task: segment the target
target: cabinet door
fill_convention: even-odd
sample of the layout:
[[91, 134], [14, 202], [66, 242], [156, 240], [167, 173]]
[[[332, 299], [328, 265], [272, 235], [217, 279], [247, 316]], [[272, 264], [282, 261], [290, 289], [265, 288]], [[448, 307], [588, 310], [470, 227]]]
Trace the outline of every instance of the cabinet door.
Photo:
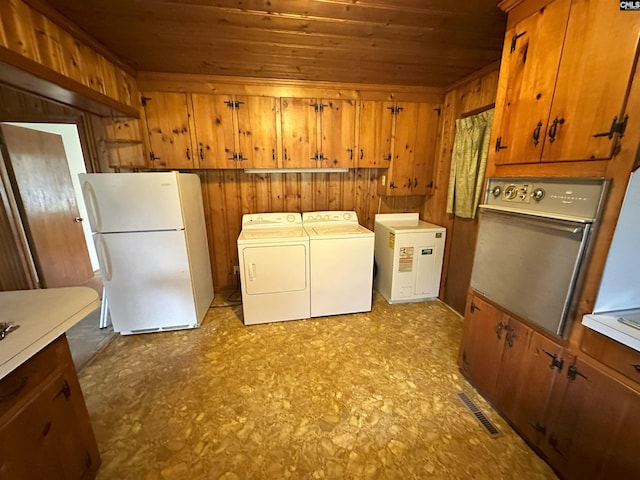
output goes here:
[[356, 105], [354, 100], [322, 100], [323, 106], [321, 116], [321, 146], [322, 160], [318, 162], [318, 166], [329, 168], [333, 167], [338, 168], [354, 168], [356, 163], [354, 150], [355, 146]]
[[[560, 374], [564, 374], [569, 363], [563, 356], [562, 347], [551, 340], [512, 319], [509, 325], [517, 330], [513, 349], [506, 348], [503, 360], [503, 369], [499, 381], [499, 392], [495, 403], [522, 435], [533, 444], [537, 444], [544, 436], [547, 430], [546, 413], [554, 383]], [[527, 345], [524, 341], [528, 331]]]
[[490, 148], [490, 155], [495, 165], [539, 162], [545, 137], [546, 128], [554, 90], [555, 79], [562, 50], [563, 40], [570, 8], [571, 0], [556, 0], [529, 17], [520, 22], [506, 33], [502, 56], [494, 123]]
[[359, 106], [360, 122], [358, 146], [358, 168], [388, 168], [392, 157], [391, 152], [391, 144], [393, 124], [394, 117], [391, 110], [394, 105], [394, 102], [361, 101]]
[[236, 150], [233, 134], [234, 130], [233, 119], [233, 100], [230, 96], [222, 95], [192, 94], [193, 113], [196, 132], [198, 164], [200, 168], [238, 168], [238, 161], [233, 157]]
[[147, 92], [143, 94], [146, 99], [144, 107], [151, 151], [151, 167], [162, 169], [181, 169], [194, 167], [194, 154], [191, 141], [187, 95], [181, 93]]
[[[580, 479], [639, 478], [640, 468], [638, 461], [638, 432], [630, 431], [628, 427], [639, 423], [637, 419], [640, 400], [637, 394], [621, 384], [601, 370], [579, 358], [571, 367], [575, 373], [566, 380], [562, 402], [557, 410], [550, 428], [546, 443], [541, 444], [542, 450], [562, 476], [568, 479]], [[625, 473], [620, 476], [610, 476], [610, 472]], [[616, 446], [621, 446], [623, 451], [615, 451]], [[627, 441], [636, 443], [627, 445]], [[624, 424], [630, 420], [632, 424]]]
[[495, 397], [496, 386], [504, 344], [505, 328], [506, 319], [500, 311], [480, 298], [472, 295], [467, 303], [467, 310], [464, 320], [463, 335], [460, 355], [461, 367], [471, 383], [488, 399], [493, 401]]
[[[640, 13], [621, 11], [617, 3], [604, 0], [573, 0], [551, 111], [542, 160], [548, 162], [594, 159], [605, 159], [610, 157], [618, 136], [593, 136], [600, 133], [609, 131], [614, 118], [621, 119], [624, 115], [629, 85], [638, 51], [638, 35], [640, 31]], [[563, 122], [556, 124], [555, 141], [551, 142], [550, 133], [555, 118]]]
[[412, 195], [426, 195], [432, 186], [433, 174], [435, 163], [436, 148], [438, 135], [440, 105], [421, 103], [419, 106], [417, 125], [417, 133], [414, 159]]
[[388, 173], [386, 195], [412, 195], [414, 183], [417, 183], [417, 179], [414, 180], [414, 164], [416, 159], [417, 134], [420, 109], [420, 104], [416, 103], [404, 103], [396, 105], [397, 111], [395, 121], [395, 127], [393, 147], [393, 156]]
[[318, 117], [315, 109], [316, 99], [281, 98], [282, 145], [283, 149], [283, 168], [317, 168], [315, 156], [318, 151], [317, 133], [318, 127]]
[[238, 138], [238, 153], [242, 159], [239, 165], [243, 168], [278, 168], [277, 153], [276, 120], [277, 110], [276, 103], [278, 99], [271, 97], [245, 96], [238, 96], [237, 121], [236, 131]]
[[70, 479], [89, 478], [98, 458], [93, 458], [83, 443], [75, 416], [71, 397], [73, 393], [64, 376], [58, 372], [42, 388], [41, 392], [12, 417], [10, 421], [0, 427], [0, 443], [2, 450], [0, 457], [0, 471], [2, 478], [13, 479]]

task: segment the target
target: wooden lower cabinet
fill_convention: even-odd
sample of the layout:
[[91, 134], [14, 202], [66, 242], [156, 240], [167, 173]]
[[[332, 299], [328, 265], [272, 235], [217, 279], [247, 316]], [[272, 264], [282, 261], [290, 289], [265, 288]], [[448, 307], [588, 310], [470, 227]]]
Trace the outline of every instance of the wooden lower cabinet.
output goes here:
[[578, 358], [566, 370], [554, 392], [556, 400], [549, 408], [546, 440], [538, 446], [551, 465], [566, 479], [640, 479], [640, 394], [630, 389], [602, 370], [582, 358]]
[[531, 446], [539, 452], [564, 479], [640, 479], [640, 394], [585, 359], [574, 355], [557, 342], [520, 321], [509, 316], [471, 291], [468, 298], [459, 357], [459, 364], [464, 375], [477, 390], [490, 401]]
[[0, 479], [89, 479], [94, 478], [100, 462], [97, 446], [65, 337], [62, 336], [16, 370], [0, 381]]

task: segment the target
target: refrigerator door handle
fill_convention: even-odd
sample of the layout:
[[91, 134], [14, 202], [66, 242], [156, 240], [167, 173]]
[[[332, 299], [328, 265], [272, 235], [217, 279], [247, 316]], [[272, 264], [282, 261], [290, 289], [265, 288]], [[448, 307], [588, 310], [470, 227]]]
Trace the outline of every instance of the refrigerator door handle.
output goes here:
[[90, 222], [94, 227], [95, 231], [101, 231], [101, 222], [97, 200], [95, 192], [90, 182], [86, 181], [83, 184], [82, 188], [87, 208], [87, 212], [90, 218]]
[[111, 281], [112, 277], [112, 267], [110, 258], [108, 250], [105, 242], [102, 235], [96, 235], [96, 253], [99, 258], [99, 262], [103, 269], [104, 270], [103, 275], [104, 280]]

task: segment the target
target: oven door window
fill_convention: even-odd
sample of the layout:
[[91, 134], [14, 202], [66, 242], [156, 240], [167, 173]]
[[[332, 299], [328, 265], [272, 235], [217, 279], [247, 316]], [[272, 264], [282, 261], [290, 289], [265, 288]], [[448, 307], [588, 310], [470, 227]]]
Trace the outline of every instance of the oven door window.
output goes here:
[[571, 304], [585, 250], [590, 224], [540, 218], [519, 214], [483, 211], [481, 216], [471, 282], [472, 288], [512, 313], [541, 327], [556, 335], [561, 335]]

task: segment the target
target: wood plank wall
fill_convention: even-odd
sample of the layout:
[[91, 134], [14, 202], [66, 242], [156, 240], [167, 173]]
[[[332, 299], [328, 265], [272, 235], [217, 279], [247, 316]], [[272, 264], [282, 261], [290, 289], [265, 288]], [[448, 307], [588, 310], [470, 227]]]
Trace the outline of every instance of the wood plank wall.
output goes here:
[[344, 173], [296, 173], [248, 174], [238, 170], [199, 170], [195, 171], [201, 178], [214, 284], [216, 288], [227, 289], [236, 286], [232, 267], [238, 264], [237, 246], [236, 241], [241, 229], [242, 215], [250, 213], [281, 212], [300, 212], [330, 210], [352, 210], [357, 212], [360, 223], [373, 231], [375, 213], [412, 212], [420, 213], [424, 209], [425, 197], [416, 196], [400, 197], [382, 197], [377, 194], [378, 175], [385, 170], [371, 169], [357, 169]]
[[456, 132], [455, 121], [466, 113], [483, 108], [495, 102], [498, 82], [499, 64], [495, 63], [460, 82], [446, 92], [443, 107], [441, 122], [441, 138], [434, 173], [434, 194], [425, 205], [423, 217], [426, 221], [445, 226], [447, 231], [443, 272], [441, 283], [440, 298], [458, 312], [463, 313], [470, 280], [476, 238], [477, 220], [461, 219], [445, 212], [452, 152]]
[[[226, 289], [235, 287], [236, 280], [233, 274], [233, 266], [238, 265], [236, 238], [240, 234], [242, 214], [290, 211], [297, 212], [332, 210], [355, 210], [361, 224], [373, 231], [375, 213], [422, 212], [428, 199], [424, 196], [390, 197], [377, 195], [378, 178], [386, 169], [352, 169], [345, 173], [295, 173], [247, 174], [239, 170], [196, 170], [202, 182], [214, 284], [215, 288]], [[154, 91], [283, 97], [355, 99], [441, 103], [443, 90], [430, 87], [412, 87], [392, 85], [374, 85], [282, 80], [141, 72], [138, 76], [138, 87], [142, 92]]]
[[43, 70], [39, 69], [39, 73], [44, 73], [48, 70], [57, 74], [86, 88], [88, 92], [94, 92], [129, 107], [137, 107], [138, 97], [134, 71], [122, 63], [80, 30], [76, 29], [70, 34], [70, 24], [46, 4], [33, 0], [26, 2], [22, 0], [1, 0], [0, 5], [0, 58], [13, 64], [19, 68], [33, 64], [47, 67]]

